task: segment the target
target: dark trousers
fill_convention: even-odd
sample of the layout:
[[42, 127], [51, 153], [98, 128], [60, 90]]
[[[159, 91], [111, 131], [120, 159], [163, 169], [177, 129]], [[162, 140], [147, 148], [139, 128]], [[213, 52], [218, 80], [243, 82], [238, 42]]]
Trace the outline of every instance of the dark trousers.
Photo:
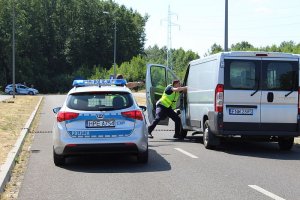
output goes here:
[[159, 121], [164, 119], [167, 117], [171, 118], [175, 123], [175, 136], [179, 136], [180, 131], [181, 121], [179, 117], [172, 108], [167, 108], [162, 105], [158, 104], [156, 108], [156, 115], [155, 119], [151, 125], [149, 126], [148, 127], [148, 133], [151, 134], [153, 130], [154, 130], [156, 126], [159, 122]]

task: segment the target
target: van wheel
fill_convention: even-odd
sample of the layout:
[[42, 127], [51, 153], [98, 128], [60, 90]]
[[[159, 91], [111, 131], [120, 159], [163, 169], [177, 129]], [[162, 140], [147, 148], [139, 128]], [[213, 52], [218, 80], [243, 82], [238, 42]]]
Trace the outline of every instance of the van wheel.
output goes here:
[[148, 161], [148, 146], [147, 149], [145, 152], [139, 152], [137, 156], [137, 159], [138, 163], [146, 164]]
[[[180, 127], [181, 125], [180, 129], [180, 133], [179, 134], [180, 138], [186, 138], [188, 130], [184, 129], [183, 128], [181, 121], [180, 122]], [[177, 115], [180, 117], [181, 120], [181, 114]]]
[[210, 130], [209, 125], [209, 120], [206, 120], [204, 125], [203, 142], [204, 145], [206, 149], [213, 149], [220, 144], [220, 139], [213, 134]]
[[293, 148], [294, 141], [294, 137], [279, 137], [278, 139], [278, 143], [280, 150], [288, 151], [291, 150], [292, 146]]
[[13, 95], [13, 91], [9, 91], [8, 95], [9, 93], [9, 95]]
[[65, 165], [65, 157], [61, 155], [56, 154], [54, 150], [53, 149], [53, 154], [54, 164], [57, 166], [61, 166]]

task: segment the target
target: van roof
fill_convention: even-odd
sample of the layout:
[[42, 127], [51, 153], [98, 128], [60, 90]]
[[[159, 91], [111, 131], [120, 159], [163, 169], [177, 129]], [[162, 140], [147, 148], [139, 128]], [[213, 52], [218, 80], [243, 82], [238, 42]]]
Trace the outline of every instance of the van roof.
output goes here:
[[255, 51], [233, 51], [229, 52], [222, 52], [215, 54], [202, 58], [195, 60], [190, 62], [190, 64], [194, 64], [200, 62], [198, 61], [210, 60], [219, 57], [259, 57], [263, 57], [282, 58], [295, 58], [299, 59], [300, 57], [300, 55], [299, 54], [295, 54], [278, 52], [273, 52]]
[[291, 53], [273, 52], [255, 51], [233, 51], [231, 52], [224, 52], [220, 53], [227, 57], [228, 56], [232, 56], [237, 57], [241, 56], [252, 57], [284, 57], [282, 58], [291, 57], [299, 58], [299, 55], [291, 54]]

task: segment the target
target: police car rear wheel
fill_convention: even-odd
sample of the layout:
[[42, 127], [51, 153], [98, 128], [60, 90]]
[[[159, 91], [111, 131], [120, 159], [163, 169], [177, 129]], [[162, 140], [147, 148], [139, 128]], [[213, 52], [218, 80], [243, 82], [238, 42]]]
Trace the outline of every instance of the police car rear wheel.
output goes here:
[[61, 166], [65, 164], [65, 157], [60, 155], [56, 154], [54, 150], [53, 149], [53, 154], [54, 164], [57, 166]]
[[140, 163], [144, 164], [148, 162], [148, 146], [147, 149], [145, 152], [140, 152], [138, 153], [137, 158], [138, 163]]
[[279, 137], [278, 142], [278, 143], [280, 150], [288, 151], [291, 150], [292, 146], [293, 148], [294, 141], [294, 137], [285, 138], [283, 137]]

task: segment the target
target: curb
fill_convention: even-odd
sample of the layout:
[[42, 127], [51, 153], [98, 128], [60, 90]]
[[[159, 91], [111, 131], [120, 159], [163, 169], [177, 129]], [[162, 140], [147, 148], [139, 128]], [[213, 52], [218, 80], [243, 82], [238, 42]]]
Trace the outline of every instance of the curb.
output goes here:
[[29, 129], [43, 98], [42, 96], [35, 108], [30, 117], [27, 121], [25, 125], [20, 134], [20, 135], [12, 149], [8, 154], [6, 162], [2, 165], [0, 167], [0, 194], [3, 192], [6, 185], [9, 181], [11, 176], [11, 172], [15, 164], [15, 160], [19, 154], [26, 135], [27, 135]]

